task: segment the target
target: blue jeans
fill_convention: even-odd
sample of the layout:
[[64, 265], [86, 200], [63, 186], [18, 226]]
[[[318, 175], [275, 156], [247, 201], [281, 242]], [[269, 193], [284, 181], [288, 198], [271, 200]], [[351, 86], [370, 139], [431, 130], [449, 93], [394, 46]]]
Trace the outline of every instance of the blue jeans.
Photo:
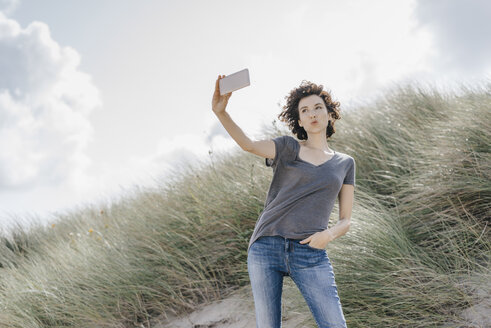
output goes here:
[[249, 276], [251, 284], [255, 307], [256, 323], [256, 328], [281, 328], [281, 299], [284, 276], [290, 276], [299, 289], [311, 311], [319, 328], [347, 327], [337, 290], [333, 269], [326, 250], [313, 247], [307, 244], [300, 244], [300, 239], [291, 239], [278, 236], [262, 236], [251, 245], [248, 253], [247, 262]]

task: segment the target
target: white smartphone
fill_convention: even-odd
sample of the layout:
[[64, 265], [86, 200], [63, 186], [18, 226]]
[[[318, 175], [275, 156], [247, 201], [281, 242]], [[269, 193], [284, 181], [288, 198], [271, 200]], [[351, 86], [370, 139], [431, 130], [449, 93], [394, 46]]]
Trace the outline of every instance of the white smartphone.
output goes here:
[[220, 96], [228, 93], [245, 87], [250, 85], [249, 72], [247, 68], [240, 71], [234, 73], [223, 78], [219, 80]]

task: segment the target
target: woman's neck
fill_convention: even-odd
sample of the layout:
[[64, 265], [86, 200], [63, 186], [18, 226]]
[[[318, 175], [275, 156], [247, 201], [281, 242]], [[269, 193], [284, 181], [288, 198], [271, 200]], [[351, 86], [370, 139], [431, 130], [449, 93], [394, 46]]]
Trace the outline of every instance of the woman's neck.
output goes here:
[[327, 142], [325, 133], [323, 137], [321, 134], [313, 134], [315, 135], [310, 135], [303, 145], [309, 148], [315, 149], [323, 151], [327, 151], [330, 152], [331, 150]]

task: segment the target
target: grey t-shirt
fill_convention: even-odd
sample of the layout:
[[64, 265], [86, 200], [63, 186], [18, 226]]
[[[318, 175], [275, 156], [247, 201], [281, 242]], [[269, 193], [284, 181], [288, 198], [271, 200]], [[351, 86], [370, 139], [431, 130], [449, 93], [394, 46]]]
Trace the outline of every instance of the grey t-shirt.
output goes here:
[[350, 156], [343, 153], [337, 152], [327, 161], [317, 166], [299, 158], [300, 144], [293, 136], [284, 135], [273, 139], [276, 149], [276, 154], [273, 160], [266, 158], [266, 165], [272, 167], [274, 172], [263, 210], [257, 222], [249, 243], [248, 249], [260, 236], [273, 236], [277, 235], [294, 239], [304, 239], [317, 232], [327, 229], [330, 215], [343, 183], [355, 185], [355, 160]]

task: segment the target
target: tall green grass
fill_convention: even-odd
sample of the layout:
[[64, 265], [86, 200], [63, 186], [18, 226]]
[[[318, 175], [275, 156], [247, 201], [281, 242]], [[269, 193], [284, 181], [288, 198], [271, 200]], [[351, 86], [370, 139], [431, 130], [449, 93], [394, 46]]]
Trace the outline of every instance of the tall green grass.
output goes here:
[[[489, 264], [491, 247], [489, 227], [491, 192], [490, 176], [491, 112], [491, 84], [444, 93], [416, 85], [400, 86], [388, 91], [384, 97], [344, 113], [331, 144], [332, 148], [355, 157], [357, 165], [357, 187], [350, 231], [326, 247], [335, 271], [340, 296], [349, 327], [472, 327], [470, 318], [463, 316], [462, 311], [489, 299], [490, 289], [484, 295], [476, 293], [491, 277]], [[152, 318], [167, 314], [181, 314], [192, 310], [199, 304], [222, 298], [234, 291], [249, 284], [246, 263], [248, 242], [263, 205], [272, 174], [262, 158], [239, 150], [229, 153], [213, 153], [208, 161], [182, 166], [156, 189], [134, 187], [121, 201], [110, 206], [95, 204], [58, 216], [53, 225], [28, 228], [18, 227], [0, 239], [0, 327], [150, 327]], [[273, 129], [267, 129], [261, 139], [290, 133], [275, 124]], [[338, 211], [335, 207], [330, 225], [335, 223]], [[313, 319], [306, 323], [315, 326]]]

